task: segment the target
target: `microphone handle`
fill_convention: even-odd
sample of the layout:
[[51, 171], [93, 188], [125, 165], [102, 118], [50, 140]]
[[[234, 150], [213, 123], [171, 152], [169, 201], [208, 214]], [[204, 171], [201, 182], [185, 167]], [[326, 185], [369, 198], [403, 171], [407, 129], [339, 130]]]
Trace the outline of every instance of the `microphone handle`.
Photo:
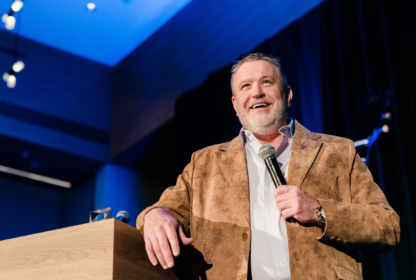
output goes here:
[[265, 159], [264, 160], [272, 179], [274, 184], [276, 188], [281, 185], [286, 185], [286, 181], [281, 171], [277, 161], [275, 157], [273, 156], [274, 157], [269, 157]]

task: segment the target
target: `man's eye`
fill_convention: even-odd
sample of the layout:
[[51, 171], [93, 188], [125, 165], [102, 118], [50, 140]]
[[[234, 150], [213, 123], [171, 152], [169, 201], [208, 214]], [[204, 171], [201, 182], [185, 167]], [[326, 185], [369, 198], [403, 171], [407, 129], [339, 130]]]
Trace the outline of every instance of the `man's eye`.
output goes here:
[[249, 86], [249, 84], [244, 84], [242, 87], [242, 89]]
[[264, 80], [266, 81], [263, 81], [263, 83], [267, 83], [270, 84], [272, 82], [268, 80]]

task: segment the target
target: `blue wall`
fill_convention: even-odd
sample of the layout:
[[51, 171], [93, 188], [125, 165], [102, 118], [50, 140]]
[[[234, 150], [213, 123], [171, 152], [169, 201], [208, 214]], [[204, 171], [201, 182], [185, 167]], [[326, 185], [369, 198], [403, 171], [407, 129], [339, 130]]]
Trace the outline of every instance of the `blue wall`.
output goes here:
[[0, 173], [0, 240], [8, 239], [57, 229], [81, 224], [88, 223], [89, 213], [93, 208], [94, 180], [92, 179], [74, 185], [71, 189], [67, 189], [3, 173]]
[[61, 227], [62, 217], [62, 205], [64, 189], [40, 183], [34, 183], [32, 180], [22, 179], [12, 176], [0, 174], [0, 240], [12, 238], [56, 229]]
[[139, 188], [140, 190], [139, 174], [134, 170], [112, 164], [106, 164], [105, 166], [98, 170], [95, 181], [94, 209], [101, 209], [111, 207], [112, 217], [116, 217], [117, 213], [122, 210], [127, 211], [131, 216], [129, 224], [135, 227], [135, 222], [136, 218], [142, 209], [142, 205], [140, 203]]

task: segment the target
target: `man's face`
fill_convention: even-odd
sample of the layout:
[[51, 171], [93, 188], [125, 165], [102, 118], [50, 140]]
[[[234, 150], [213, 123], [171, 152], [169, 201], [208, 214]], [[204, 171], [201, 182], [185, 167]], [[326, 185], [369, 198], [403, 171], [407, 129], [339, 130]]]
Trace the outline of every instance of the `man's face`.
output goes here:
[[288, 106], [287, 102], [292, 99], [292, 93], [290, 87], [288, 87], [288, 95], [287, 100], [284, 99], [280, 88], [280, 73], [276, 66], [264, 60], [260, 60], [243, 63], [233, 77], [232, 85], [234, 92], [232, 99], [234, 108], [244, 128], [249, 130], [255, 134], [260, 135], [265, 135], [269, 134], [271, 130], [279, 129], [278, 125], [286, 124], [286, 109]]

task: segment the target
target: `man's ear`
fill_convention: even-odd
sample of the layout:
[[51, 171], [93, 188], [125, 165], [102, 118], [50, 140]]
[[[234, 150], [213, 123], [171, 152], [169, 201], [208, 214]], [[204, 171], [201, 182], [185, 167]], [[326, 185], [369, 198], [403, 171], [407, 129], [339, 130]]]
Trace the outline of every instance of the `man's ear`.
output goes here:
[[293, 94], [292, 90], [290, 86], [287, 86], [287, 106], [289, 109], [292, 100], [293, 98]]
[[233, 105], [235, 112], [236, 110], [236, 114], [238, 117], [238, 114], [236, 102], [234, 95], [233, 93], [232, 100]]

